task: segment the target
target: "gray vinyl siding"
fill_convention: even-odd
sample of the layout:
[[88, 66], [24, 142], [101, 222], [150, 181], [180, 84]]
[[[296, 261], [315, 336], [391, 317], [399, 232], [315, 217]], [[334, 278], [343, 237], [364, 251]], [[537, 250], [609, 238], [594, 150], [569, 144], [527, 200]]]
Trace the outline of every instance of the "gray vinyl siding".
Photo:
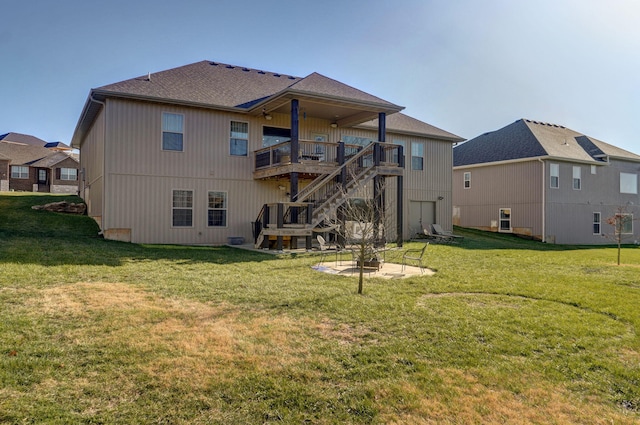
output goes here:
[[100, 225], [103, 212], [104, 177], [105, 119], [105, 110], [103, 109], [97, 117], [96, 120], [83, 141], [80, 147], [80, 160], [79, 189], [80, 195], [84, 200], [87, 205], [87, 211], [88, 215], [96, 219]]
[[[454, 192], [454, 220], [459, 226], [492, 231], [497, 231], [497, 226], [500, 208], [511, 208], [511, 225], [514, 233], [521, 234], [542, 240], [543, 226], [542, 220], [543, 202], [543, 181], [542, 177], [543, 163], [535, 161], [509, 163], [480, 167], [459, 167], [454, 170], [453, 178]], [[471, 172], [471, 179], [470, 188], [465, 189], [463, 177], [465, 172]]]
[[[613, 159], [609, 162], [596, 164], [596, 174], [591, 174], [591, 164], [550, 159], [542, 161], [526, 161], [455, 168], [453, 176], [454, 192], [454, 223], [464, 227], [493, 231], [498, 231], [491, 225], [498, 221], [499, 208], [512, 208], [512, 227], [514, 233], [530, 236], [549, 243], [566, 244], [611, 244], [613, 228], [606, 223], [606, 218], [612, 216], [621, 205], [636, 218], [640, 217], [640, 194], [620, 194], [620, 172], [640, 175], [638, 162]], [[558, 189], [550, 187], [550, 164], [559, 164], [559, 185]], [[573, 189], [573, 167], [581, 167], [581, 189]], [[601, 213], [601, 235], [593, 234], [593, 212]], [[640, 239], [640, 224], [634, 221], [634, 234], [625, 238], [629, 243]], [[464, 189], [464, 172], [471, 172], [470, 188]]]
[[[86, 182], [81, 191], [89, 207], [89, 214], [97, 219], [106, 233], [124, 231], [134, 243], [161, 243], [218, 245], [227, 243], [227, 237], [242, 236], [249, 242], [252, 238], [251, 223], [255, 220], [263, 204], [288, 201], [286, 194], [279, 186], [289, 187], [288, 180], [257, 181], [253, 179], [254, 151], [262, 147], [263, 126], [290, 128], [289, 114], [272, 114], [272, 120], [221, 111], [120, 99], [107, 99], [106, 105], [83, 141], [81, 148], [81, 168], [87, 169]], [[386, 141], [405, 140], [407, 164], [404, 174], [403, 205], [403, 236], [406, 240], [414, 233], [409, 224], [409, 201], [434, 202], [436, 221], [446, 229], [451, 229], [451, 187], [452, 143], [413, 136], [396, 135], [388, 132]], [[363, 129], [331, 128], [327, 120], [307, 118], [300, 122], [300, 139], [311, 139], [314, 133], [327, 134], [330, 142], [338, 142], [344, 134], [377, 140], [377, 132]], [[172, 228], [172, 191], [178, 189], [193, 190], [193, 226], [186, 228]], [[183, 151], [162, 151], [162, 112], [183, 114]], [[207, 196], [209, 191], [227, 191], [227, 227], [207, 227]], [[229, 150], [230, 121], [249, 122], [248, 157], [231, 156]], [[410, 145], [416, 141], [425, 142], [424, 171], [413, 171], [410, 166]], [[386, 178], [390, 189], [386, 199], [395, 205], [397, 178]], [[395, 215], [389, 223], [395, 238]], [[310, 181], [301, 179], [300, 189]]]
[[[565, 244], [609, 244], [613, 242], [612, 236], [614, 228], [606, 223], [606, 218], [614, 215], [618, 207], [623, 207], [636, 218], [640, 218], [640, 211], [638, 207], [640, 200], [640, 194], [620, 194], [620, 172], [639, 175], [639, 164], [635, 162], [612, 159], [609, 163], [603, 163], [596, 166], [596, 174], [591, 174], [591, 165], [571, 162], [547, 161], [553, 163], [559, 164], [559, 189], [552, 189], [548, 187], [548, 179], [549, 169], [547, 164], [547, 176], [546, 241], [550, 243]], [[582, 171], [581, 175], [582, 179], [580, 190], [574, 190], [572, 184], [573, 166], [580, 166]], [[593, 212], [599, 212], [601, 216], [601, 235], [593, 235]], [[634, 234], [627, 237], [629, 242], [640, 239], [640, 224], [634, 221]]]
[[[421, 230], [418, 223], [419, 217], [413, 217], [412, 213], [411, 204], [419, 202], [428, 205], [433, 205], [434, 213], [433, 221], [441, 225], [444, 229], [451, 230], [452, 226], [451, 208], [452, 204], [452, 175], [453, 147], [451, 142], [413, 136], [400, 135], [389, 132], [386, 137], [388, 142], [395, 140], [405, 141], [405, 166], [403, 184], [403, 239], [409, 239]], [[422, 170], [411, 170], [411, 144], [416, 142], [424, 144], [424, 158]], [[397, 183], [396, 178], [388, 179], [395, 189]], [[423, 227], [434, 223], [422, 223]], [[396, 190], [392, 192], [395, 197]]]

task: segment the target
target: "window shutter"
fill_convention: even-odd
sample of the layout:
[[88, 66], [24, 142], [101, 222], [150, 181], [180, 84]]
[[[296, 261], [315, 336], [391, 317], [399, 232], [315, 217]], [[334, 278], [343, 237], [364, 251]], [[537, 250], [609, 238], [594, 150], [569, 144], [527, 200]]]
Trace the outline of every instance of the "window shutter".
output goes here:
[[61, 170], [60, 168], [56, 168], [56, 179], [58, 179], [58, 181], [61, 177]]

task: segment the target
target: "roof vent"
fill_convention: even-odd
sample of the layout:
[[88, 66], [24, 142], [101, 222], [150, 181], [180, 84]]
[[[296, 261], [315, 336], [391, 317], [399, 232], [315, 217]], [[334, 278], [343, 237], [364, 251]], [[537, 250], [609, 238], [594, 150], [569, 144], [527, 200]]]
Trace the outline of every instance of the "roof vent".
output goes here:
[[273, 74], [274, 77], [281, 77], [281, 75], [276, 73], [277, 74]]
[[218, 66], [218, 63], [214, 62], [210, 62], [210, 65], [214, 66]]
[[258, 74], [263, 74], [261, 75], [267, 74], [263, 71], [258, 71]]
[[245, 67], [245, 68], [242, 69], [243, 71], [248, 72], [251, 70], [249, 69]]
[[287, 77], [291, 80], [295, 80], [295, 77], [291, 76]]
[[235, 67], [231, 65], [227, 65], [226, 68], [229, 69], [234, 69]]

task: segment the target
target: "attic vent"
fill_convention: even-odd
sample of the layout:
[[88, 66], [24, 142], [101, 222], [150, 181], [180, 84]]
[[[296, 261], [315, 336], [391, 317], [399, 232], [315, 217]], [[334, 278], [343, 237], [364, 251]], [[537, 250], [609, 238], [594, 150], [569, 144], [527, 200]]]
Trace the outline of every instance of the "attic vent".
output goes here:
[[295, 77], [291, 76], [287, 77], [291, 80], [295, 80]]
[[258, 71], [258, 74], [263, 74], [261, 75], [267, 74], [263, 71]]
[[229, 69], [234, 69], [235, 67], [231, 65], [227, 65], [226, 68]]
[[245, 72], [249, 72], [251, 70], [249, 69], [245, 67], [246, 68], [241, 69]]
[[273, 74], [274, 77], [281, 77], [281, 75], [279, 74]]
[[214, 66], [218, 66], [218, 63], [214, 62], [210, 62], [210, 65]]

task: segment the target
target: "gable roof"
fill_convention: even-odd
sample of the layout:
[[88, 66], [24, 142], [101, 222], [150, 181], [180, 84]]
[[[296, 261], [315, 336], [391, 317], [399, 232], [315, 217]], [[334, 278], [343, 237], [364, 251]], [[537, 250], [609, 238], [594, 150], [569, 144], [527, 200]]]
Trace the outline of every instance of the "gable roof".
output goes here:
[[229, 111], [257, 116], [266, 113], [277, 112], [290, 113], [290, 99], [298, 99], [307, 114], [314, 117], [333, 120], [342, 127], [357, 125], [376, 118], [380, 112], [390, 115], [402, 111], [402, 107], [315, 72], [305, 77], [299, 77], [208, 61], [201, 61], [195, 63], [130, 79], [91, 90], [76, 128], [72, 141], [72, 146], [78, 147], [83, 135], [90, 127], [106, 98], [115, 97], [199, 107]]
[[0, 141], [22, 144], [30, 145], [35, 146], [45, 146], [47, 142], [34, 136], [22, 134], [20, 133], [10, 132], [0, 136]]
[[640, 161], [640, 156], [579, 133], [563, 126], [524, 119], [521, 119], [496, 131], [485, 133], [454, 148], [454, 167], [459, 166], [505, 161], [529, 158], [550, 158], [584, 162], [599, 163], [606, 161], [606, 156], [635, 161]]
[[[387, 130], [397, 133], [409, 135], [428, 136], [453, 142], [460, 142], [464, 140], [463, 138], [434, 126], [409, 116], [402, 113], [397, 113], [386, 117], [386, 122]], [[378, 118], [355, 126], [359, 128], [378, 130]]]
[[72, 157], [62, 152], [54, 152], [44, 147], [0, 141], [0, 157], [9, 159], [12, 165], [36, 166], [49, 168], [65, 159]]
[[50, 168], [63, 161], [67, 159], [71, 159], [78, 164], [78, 160], [71, 156], [65, 153], [61, 152], [55, 152], [28, 165], [33, 167], [37, 167]]
[[376, 103], [398, 110], [403, 108], [316, 73], [303, 78], [209, 61], [201, 61], [195, 63], [103, 86], [93, 90], [95, 95], [117, 95], [121, 97], [132, 97], [150, 100], [152, 99], [205, 106], [244, 110], [248, 110], [259, 103], [286, 90], [320, 96], [341, 98], [356, 101]]

